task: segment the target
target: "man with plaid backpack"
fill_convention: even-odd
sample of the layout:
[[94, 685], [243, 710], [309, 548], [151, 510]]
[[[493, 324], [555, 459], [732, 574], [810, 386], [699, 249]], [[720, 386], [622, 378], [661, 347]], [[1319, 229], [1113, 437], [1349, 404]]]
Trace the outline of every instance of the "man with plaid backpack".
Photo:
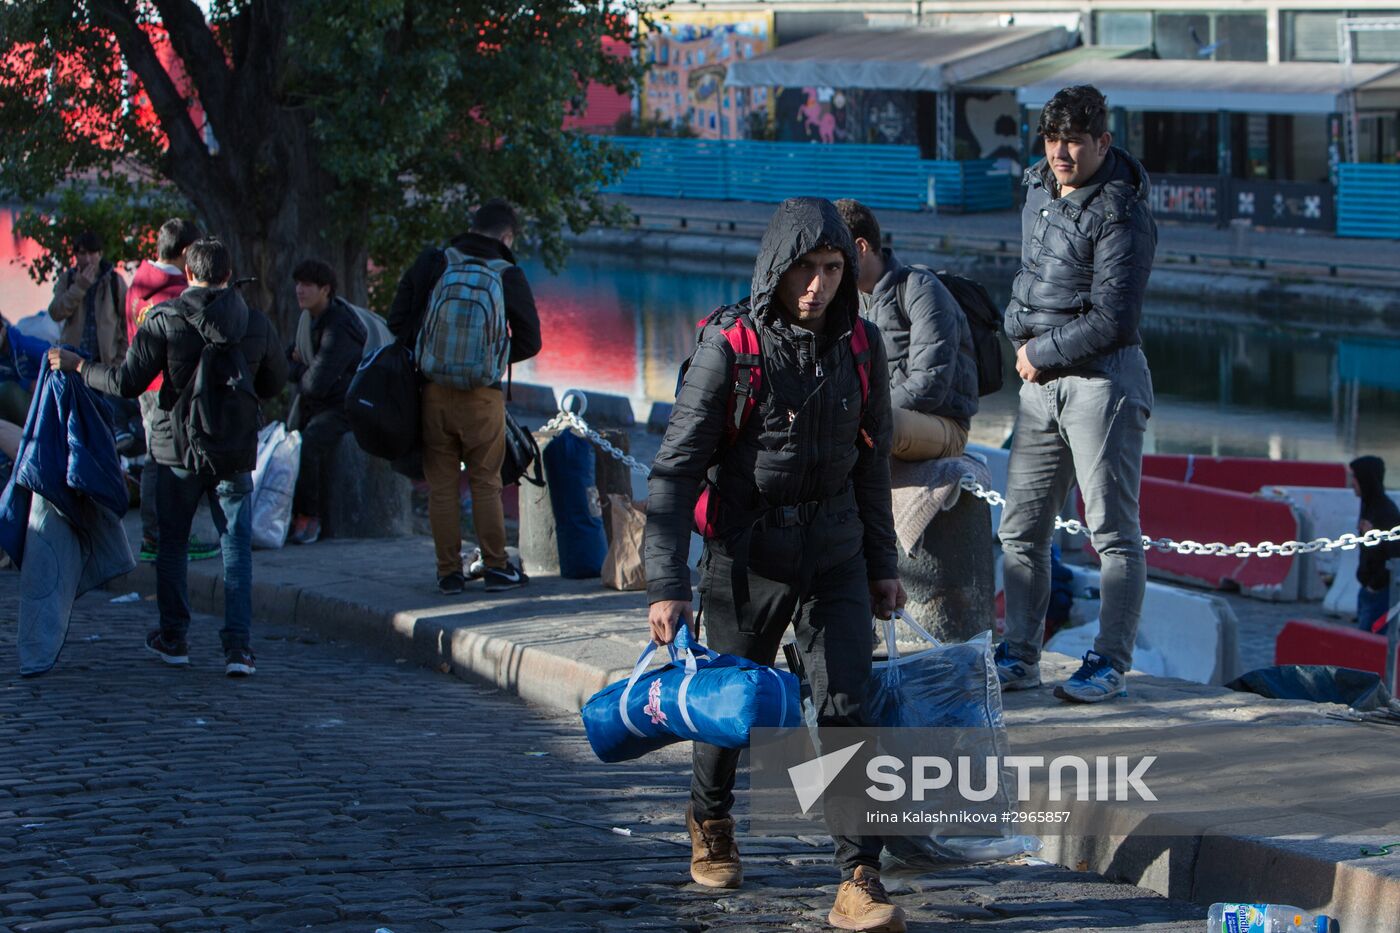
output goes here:
[[476, 211], [469, 231], [452, 239], [446, 248], [427, 248], [401, 278], [387, 321], [390, 331], [413, 351], [424, 382], [421, 405], [423, 472], [429, 487], [429, 517], [435, 548], [439, 591], [445, 595], [461, 594], [466, 582], [461, 556], [459, 480], [461, 465], [465, 464], [472, 497], [474, 523], [484, 563], [485, 590], [495, 592], [524, 586], [529, 578], [508, 562], [500, 474], [506, 448], [505, 406], [501, 383], [510, 365], [536, 356], [541, 346], [539, 319], [530, 287], [511, 250], [519, 229], [517, 212], [506, 200], [490, 199]]

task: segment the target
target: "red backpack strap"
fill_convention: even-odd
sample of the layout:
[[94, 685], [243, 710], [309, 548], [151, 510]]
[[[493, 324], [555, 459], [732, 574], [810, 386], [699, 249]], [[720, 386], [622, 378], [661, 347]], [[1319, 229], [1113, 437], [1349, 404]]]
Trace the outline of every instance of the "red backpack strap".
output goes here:
[[726, 426], [726, 438], [729, 443], [733, 443], [757, 405], [758, 395], [762, 382], [762, 363], [759, 336], [745, 315], [740, 315], [731, 326], [721, 331], [735, 352], [734, 381], [729, 403], [729, 416]]
[[874, 449], [876, 445], [867, 428], [868, 406], [870, 391], [871, 361], [872, 354], [869, 335], [865, 321], [858, 319], [850, 334], [850, 348], [859, 379], [862, 407], [860, 437], [867, 447]]

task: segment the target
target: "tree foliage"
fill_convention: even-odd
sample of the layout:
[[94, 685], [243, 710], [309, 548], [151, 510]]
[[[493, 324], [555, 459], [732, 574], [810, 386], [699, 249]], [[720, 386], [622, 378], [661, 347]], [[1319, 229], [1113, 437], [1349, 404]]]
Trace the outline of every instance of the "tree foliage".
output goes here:
[[560, 130], [565, 114], [580, 105], [590, 79], [628, 93], [640, 76], [643, 57], [622, 58], [604, 53], [605, 36], [636, 45], [649, 0], [586, 6], [572, 0], [539, 0], [531, 5], [429, 0], [215, 0], [206, 11], [191, 0], [13, 0], [0, 8], [0, 197], [57, 206], [25, 217], [25, 228], [54, 250], [89, 220], [102, 227], [109, 241], [139, 245], [160, 216], [183, 200], [206, 228], [231, 243], [239, 273], [257, 275], [284, 329], [294, 308], [288, 272], [301, 259], [316, 254], [339, 269], [347, 295], [362, 298], [371, 284], [381, 297], [418, 250], [464, 228], [470, 207], [490, 196], [505, 196], [519, 205], [549, 262], [563, 258], [563, 229], [580, 230], [607, 210], [597, 190], [627, 165], [625, 153], [601, 141]]

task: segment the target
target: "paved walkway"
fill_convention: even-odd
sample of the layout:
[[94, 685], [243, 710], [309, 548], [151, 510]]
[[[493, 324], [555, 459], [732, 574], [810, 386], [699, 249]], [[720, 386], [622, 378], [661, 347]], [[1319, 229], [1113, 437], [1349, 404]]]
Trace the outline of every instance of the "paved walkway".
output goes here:
[[[530, 706], [491, 688], [453, 678], [323, 632], [261, 621], [254, 630], [259, 673], [245, 682], [222, 676], [214, 618], [194, 619], [189, 669], [170, 668], [142, 650], [140, 640], [155, 614], [150, 603], [113, 604], [99, 591], [79, 601], [68, 646], [56, 670], [34, 681], [14, 678], [14, 626], [0, 630], [0, 658], [8, 666], [0, 697], [0, 929], [22, 933], [94, 929], [133, 931], [264, 930], [424, 931], [821, 930], [836, 884], [822, 839], [766, 838], [745, 843], [747, 885], [741, 892], [719, 893], [689, 883], [681, 813], [688, 768], [682, 747], [621, 766], [601, 765], [590, 754], [574, 714]], [[904, 885], [897, 895], [917, 931], [1186, 933], [1200, 929], [1203, 908], [1030, 859], [1019, 863], [949, 869]], [[295, 552], [319, 562], [374, 550], [374, 545], [319, 546]], [[19, 575], [0, 572], [0, 614], [15, 618]], [[482, 600], [420, 600], [462, 612]], [[547, 583], [529, 597], [561, 600], [560, 587]], [[633, 830], [629, 839], [609, 831], [614, 826]], [[423, 590], [411, 576], [404, 590]]]
[[[1007, 725], [1032, 737], [1063, 727], [1153, 730], [1171, 738], [1174, 729], [1204, 722], [1251, 723], [1284, 729], [1290, 751], [1237, 774], [1227, 753], [1192, 773], [1192, 794], [1227, 812], [1258, 811], [1261, 798], [1272, 807], [1259, 823], [1219, 826], [1218, 834], [1167, 839], [1136, 836], [1135, 821], [1117, 822], [1102, 836], [1046, 836], [1042, 858], [1206, 905], [1213, 900], [1290, 901], [1333, 913], [1355, 930], [1367, 910], [1400, 917], [1400, 853], [1384, 858], [1359, 858], [1359, 846], [1395, 841], [1376, 837], [1377, 815], [1393, 818], [1396, 812], [1375, 797], [1378, 788], [1393, 786], [1373, 773], [1394, 757], [1383, 750], [1400, 738], [1394, 727], [1340, 723], [1322, 718], [1326, 707], [1278, 701], [1134, 673], [1129, 678], [1132, 695], [1127, 701], [1100, 707], [1070, 706], [1054, 699], [1049, 689], [1007, 695]], [[645, 595], [610, 591], [593, 582], [538, 575], [526, 590], [491, 595], [475, 588], [458, 597], [441, 597], [435, 590], [430, 542], [426, 537], [383, 540], [328, 540], [309, 547], [256, 552], [253, 597], [258, 625], [291, 623], [321, 639], [356, 642], [403, 663], [483, 681], [542, 706], [573, 712], [594, 692], [629, 671], [645, 639]], [[342, 700], [327, 681], [328, 709], [378, 706], [419, 717], [372, 677], [359, 684], [353, 675]], [[1373, 803], [1329, 815], [1326, 836], [1300, 834], [1292, 814], [1310, 812], [1318, 800], [1354, 799], [1369, 794]], [[222, 609], [218, 561], [191, 565], [191, 595], [198, 611]], [[153, 593], [154, 573], [147, 564], [111, 588]], [[211, 624], [196, 633], [196, 661], [206, 670], [216, 659]], [[133, 613], [132, 640], [154, 619], [153, 606], [103, 607], [106, 612]], [[260, 647], [260, 684], [275, 677], [283, 645]], [[47, 692], [71, 672], [76, 656], [65, 657], [53, 676], [14, 689]], [[1072, 659], [1049, 655], [1044, 666], [1047, 684], [1059, 682], [1072, 670]], [[498, 721], [474, 713], [460, 718], [506, 733]], [[80, 623], [74, 628], [72, 647], [82, 648], [87, 632]], [[301, 714], [296, 703], [274, 705], [280, 715]], [[93, 694], [93, 704], [119, 694]], [[395, 758], [382, 744], [375, 754]], [[222, 748], [248, 745], [235, 739]], [[617, 773], [636, 776], [631, 766]]]

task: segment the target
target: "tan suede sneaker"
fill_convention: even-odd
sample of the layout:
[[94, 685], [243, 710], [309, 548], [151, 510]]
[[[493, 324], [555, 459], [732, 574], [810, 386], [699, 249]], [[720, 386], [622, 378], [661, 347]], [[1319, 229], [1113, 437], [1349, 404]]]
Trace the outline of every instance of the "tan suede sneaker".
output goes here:
[[905, 915], [902, 909], [892, 903], [880, 880], [879, 873], [873, 869], [862, 866], [855, 869], [854, 877], [840, 886], [835, 903], [828, 917], [829, 923], [837, 929], [859, 931], [879, 931], [883, 933], [903, 933], [906, 929]]
[[694, 881], [703, 886], [719, 888], [738, 888], [742, 883], [742, 869], [737, 846], [734, 839], [734, 821], [730, 819], [708, 820], [700, 823], [694, 818], [693, 807], [687, 809], [686, 822], [692, 844], [691, 875]]

